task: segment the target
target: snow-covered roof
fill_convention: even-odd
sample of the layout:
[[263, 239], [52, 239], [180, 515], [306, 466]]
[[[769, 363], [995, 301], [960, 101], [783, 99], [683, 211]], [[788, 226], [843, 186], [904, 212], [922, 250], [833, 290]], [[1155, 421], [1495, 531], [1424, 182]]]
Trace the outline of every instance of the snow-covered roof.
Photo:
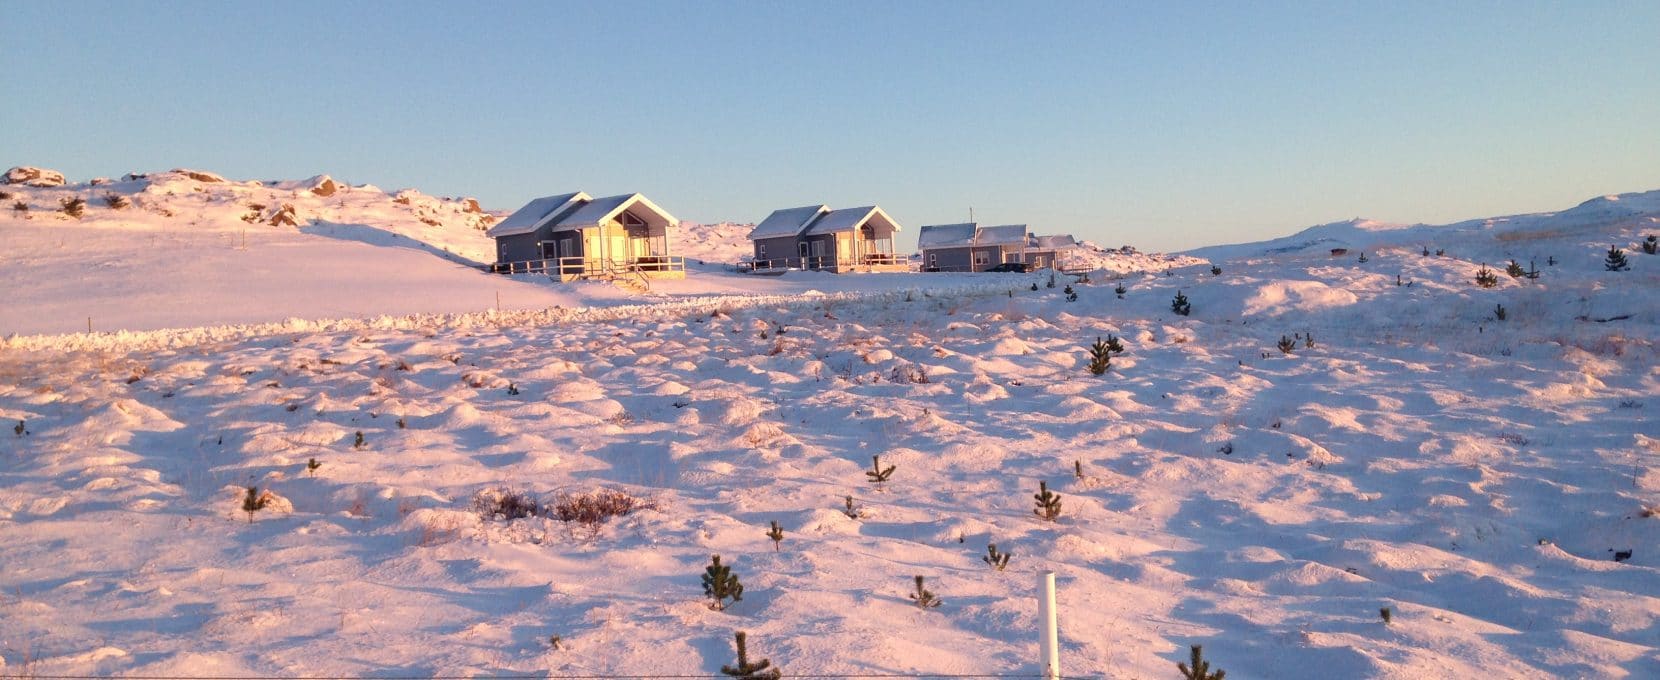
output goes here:
[[979, 246], [1014, 246], [1025, 245], [1027, 238], [1027, 226], [1023, 224], [1015, 225], [1000, 225], [979, 228], [975, 236], [975, 244]]
[[573, 230], [597, 226], [617, 216], [629, 208], [643, 207], [655, 214], [668, 225], [677, 224], [678, 220], [638, 192], [634, 193], [594, 199], [567, 216], [560, 219], [554, 225], [554, 231]]
[[533, 232], [549, 219], [556, 218], [571, 205], [589, 200], [588, 196], [582, 192], [537, 198], [531, 201], [485, 232], [489, 237], [496, 238]]
[[919, 228], [918, 249], [957, 247], [965, 247], [972, 246], [977, 228], [977, 223], [961, 223], [959, 224], [933, 225], [923, 226]]
[[879, 221], [887, 224], [896, 232], [901, 230], [900, 225], [890, 217], [878, 206], [863, 207], [834, 210], [824, 214], [811, 224], [802, 234], [807, 235], [816, 235], [836, 233], [855, 230], [866, 224]]
[[776, 210], [750, 231], [749, 238], [753, 240], [798, 235], [819, 215], [830, 212], [828, 207], [823, 204], [786, 209]]
[[1029, 247], [1041, 250], [1059, 250], [1077, 247], [1078, 243], [1072, 235], [1068, 234], [1043, 236], [1032, 235], [1028, 243]]

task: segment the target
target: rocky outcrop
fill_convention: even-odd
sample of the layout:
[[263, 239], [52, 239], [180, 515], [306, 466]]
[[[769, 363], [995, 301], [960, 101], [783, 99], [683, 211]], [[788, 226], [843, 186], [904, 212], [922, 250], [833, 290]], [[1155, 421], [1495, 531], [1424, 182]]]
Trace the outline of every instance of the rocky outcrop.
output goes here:
[[175, 168], [172, 172], [181, 174], [186, 176], [193, 180], [206, 183], [218, 183], [227, 181], [221, 176], [213, 173], [202, 171], [179, 168]]
[[292, 204], [285, 203], [269, 209], [262, 220], [273, 226], [298, 226], [298, 221], [295, 208]]
[[4, 183], [10, 185], [17, 184], [34, 187], [53, 187], [65, 185], [65, 177], [58, 171], [28, 166], [19, 166], [8, 169], [4, 177]]
[[478, 202], [475, 198], [468, 197], [460, 199], [463, 212], [470, 213], [481, 213], [483, 212]]
[[342, 187], [327, 175], [319, 175], [312, 178], [307, 182], [311, 185], [308, 190], [312, 193], [320, 197], [328, 197], [333, 195]]

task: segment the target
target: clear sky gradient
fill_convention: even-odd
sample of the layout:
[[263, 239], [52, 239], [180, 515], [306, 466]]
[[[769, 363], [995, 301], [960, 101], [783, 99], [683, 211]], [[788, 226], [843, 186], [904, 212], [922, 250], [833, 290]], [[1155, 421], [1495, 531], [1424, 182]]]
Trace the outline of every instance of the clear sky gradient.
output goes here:
[[1565, 208], [1595, 195], [1660, 188], [1660, 2], [1206, 3], [670, 2], [533, 3], [257, 2], [0, 2], [0, 163], [55, 167], [77, 180], [185, 165], [244, 179], [292, 179], [325, 172], [345, 181], [478, 197], [490, 208], [513, 209], [532, 197], [581, 189], [595, 195], [641, 191], [684, 220], [757, 222], [772, 209], [825, 202], [835, 208], [878, 203], [905, 226], [904, 246], [922, 225], [967, 220], [970, 206], [981, 223], [1026, 223], [1040, 233], [1069, 232], [1107, 244], [1170, 250], [1280, 236], [1313, 224], [1362, 216], [1401, 222], [1433, 222]]

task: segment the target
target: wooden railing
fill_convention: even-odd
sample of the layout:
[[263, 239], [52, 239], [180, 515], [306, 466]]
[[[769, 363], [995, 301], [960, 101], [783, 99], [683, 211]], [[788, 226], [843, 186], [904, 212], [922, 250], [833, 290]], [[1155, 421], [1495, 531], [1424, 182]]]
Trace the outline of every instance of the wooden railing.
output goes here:
[[862, 255], [856, 258], [839, 258], [830, 255], [809, 257], [776, 258], [736, 263], [736, 269], [741, 272], [763, 272], [802, 269], [814, 270], [821, 269], [835, 269], [838, 265], [847, 266], [859, 266], [908, 265], [907, 257], [886, 253]]
[[647, 256], [618, 261], [607, 258], [591, 258], [576, 256], [557, 258], [528, 260], [493, 264], [489, 271], [506, 274], [543, 273], [553, 276], [570, 277], [641, 274], [646, 275], [657, 272], [685, 271], [685, 258], [678, 256]]

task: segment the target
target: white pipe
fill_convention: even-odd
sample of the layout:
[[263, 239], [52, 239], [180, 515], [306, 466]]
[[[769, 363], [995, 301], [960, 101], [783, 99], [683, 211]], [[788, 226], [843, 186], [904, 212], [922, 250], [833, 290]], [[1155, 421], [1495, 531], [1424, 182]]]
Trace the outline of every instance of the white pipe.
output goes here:
[[1042, 669], [1041, 677], [1047, 680], [1059, 680], [1060, 674], [1058, 664], [1058, 635], [1055, 580], [1054, 571], [1043, 571], [1038, 574], [1038, 616], [1040, 628], [1040, 665]]

